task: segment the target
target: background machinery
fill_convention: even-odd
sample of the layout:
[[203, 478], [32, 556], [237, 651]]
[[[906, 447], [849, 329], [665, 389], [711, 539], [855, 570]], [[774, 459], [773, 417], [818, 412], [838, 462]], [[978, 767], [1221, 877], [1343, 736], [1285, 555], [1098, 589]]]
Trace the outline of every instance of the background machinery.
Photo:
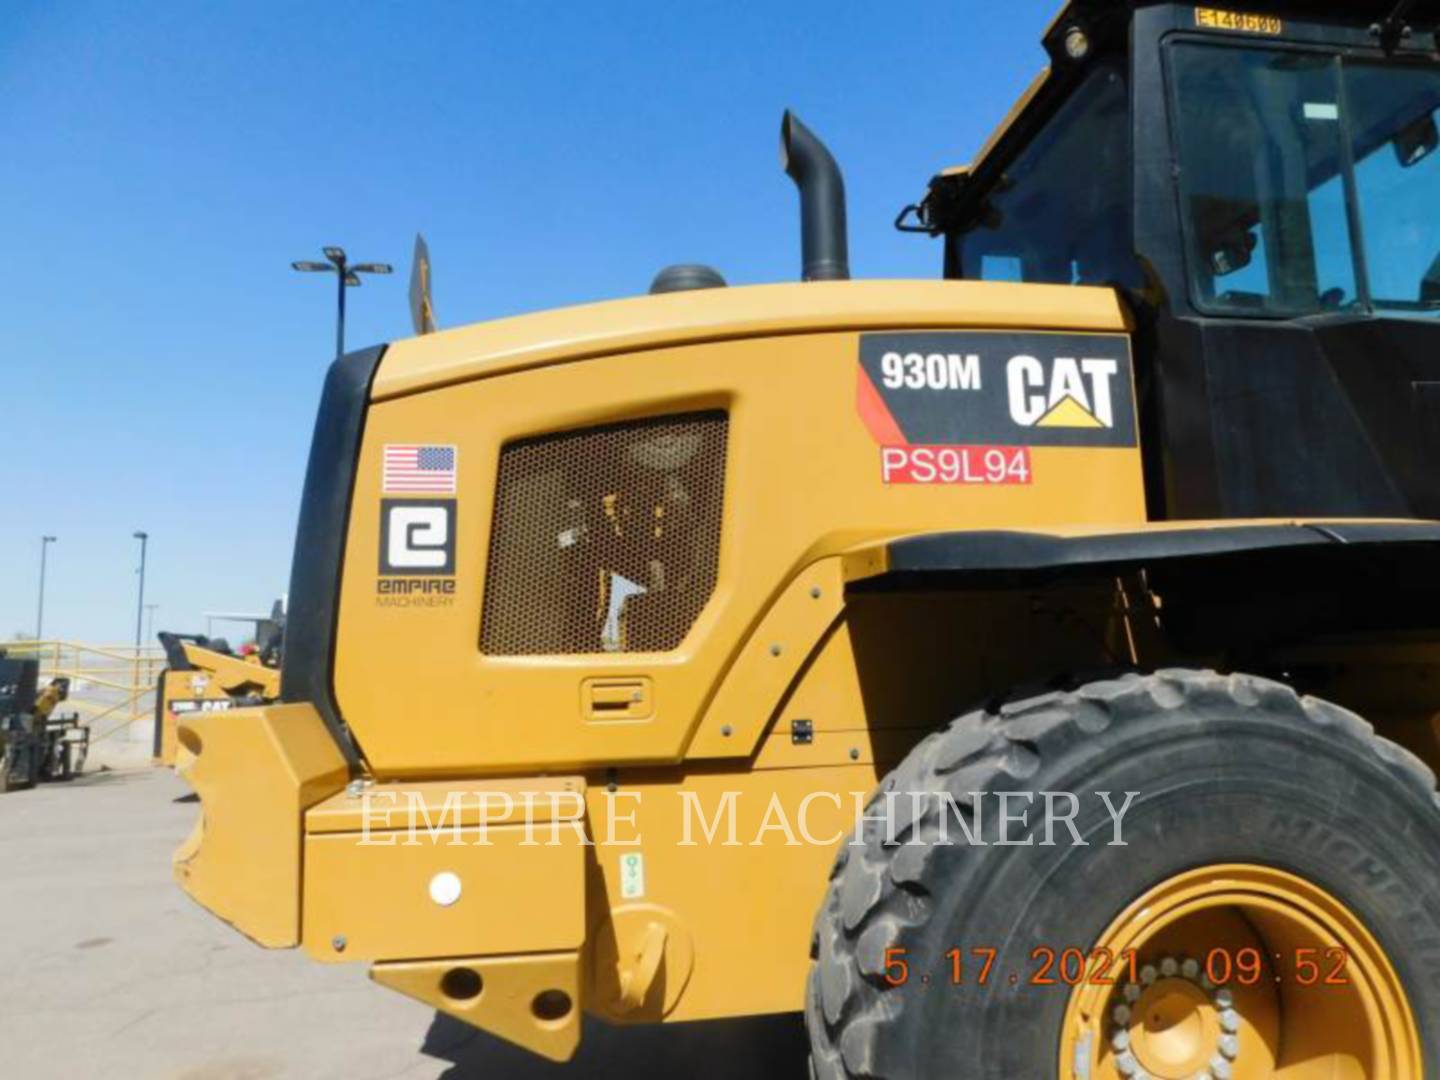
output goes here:
[[69, 780], [83, 770], [89, 743], [89, 729], [75, 715], [57, 716], [54, 710], [69, 697], [69, 678], [55, 677], [42, 689], [38, 689], [39, 660], [26, 657], [10, 657], [0, 649], [0, 793], [16, 788], [30, 787], [39, 782]]
[[283, 646], [283, 616], [278, 609], [267, 621], [272, 628], [254, 646], [236, 653], [224, 639], [211, 639], [205, 636], [161, 632], [158, 636], [166, 655], [166, 665], [158, 675], [155, 693], [156, 718], [153, 753], [156, 760], [167, 766], [175, 765], [179, 744], [176, 737], [176, 724], [181, 717], [197, 712], [223, 712], [232, 708], [261, 705], [277, 699], [280, 685], [280, 662]]
[[374, 980], [556, 1060], [574, 1053], [584, 1011], [621, 1024], [805, 1010], [817, 1077], [1420, 1079], [1440, 1075], [1440, 813], [1435, 791], [1440, 703], [1440, 351], [1436, 9], [1425, 3], [1249, 3], [1243, 12], [1187, 4], [1074, 0], [1044, 35], [1050, 66], [970, 167], [942, 173], [899, 224], [944, 239], [944, 281], [849, 281], [841, 173], [821, 141], [787, 113], [782, 161], [800, 189], [804, 283], [737, 288], [693, 265], [662, 272], [648, 296], [447, 330], [348, 355], [331, 368], [317, 419], [298, 532], [279, 701], [181, 721], [179, 734], [205, 814], [174, 865], [189, 894], [262, 944], [370, 966]]

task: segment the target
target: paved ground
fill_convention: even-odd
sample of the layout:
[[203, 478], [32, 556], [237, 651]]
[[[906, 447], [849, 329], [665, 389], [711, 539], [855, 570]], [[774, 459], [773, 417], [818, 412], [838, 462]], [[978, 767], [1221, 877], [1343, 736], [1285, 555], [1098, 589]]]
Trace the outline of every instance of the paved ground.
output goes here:
[[273, 1077], [420, 1078], [670, 1078], [790, 1078], [804, 1075], [805, 1043], [799, 1020], [791, 1017], [622, 1031], [589, 1024], [577, 1062], [562, 1070], [372, 984], [360, 966], [329, 967], [311, 963], [295, 952], [266, 952], [200, 909], [171, 883], [168, 859], [198, 810], [169, 772], [131, 766], [90, 774], [75, 782], [0, 796], [0, 1077], [17, 1080], [44, 1077], [174, 1078], [178, 1080], [260, 1080]]

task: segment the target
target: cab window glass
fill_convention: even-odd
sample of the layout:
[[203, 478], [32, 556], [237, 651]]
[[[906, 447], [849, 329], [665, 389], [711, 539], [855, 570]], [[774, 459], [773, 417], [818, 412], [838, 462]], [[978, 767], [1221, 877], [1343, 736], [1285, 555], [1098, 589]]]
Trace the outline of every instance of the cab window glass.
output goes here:
[[1009, 255], [985, 254], [980, 257], [980, 272], [977, 276], [983, 280], [1017, 282], [1024, 282], [1024, 268], [1021, 258]]
[[1315, 225], [1315, 257], [1318, 288], [1317, 295], [1321, 308], [1354, 308], [1360, 301], [1356, 281], [1356, 268], [1347, 215], [1345, 183], [1343, 175], [1336, 174], [1308, 193], [1310, 219]]
[[1345, 65], [1345, 87], [1354, 160], [1356, 189], [1363, 229], [1372, 302], [1379, 311], [1440, 315], [1440, 148], [1436, 111], [1440, 104], [1440, 69], [1371, 64]]
[[1346, 206], [1339, 61], [1329, 56], [1273, 50], [1227, 48], [1187, 43], [1176, 46], [1172, 55], [1177, 100], [1176, 125], [1181, 164], [1180, 185], [1188, 237], [1189, 259], [1199, 305], [1206, 310], [1283, 316], [1344, 309], [1359, 303], [1354, 256]]
[[1141, 285], [1144, 280], [1133, 252], [1130, 167], [1128, 94], [1124, 78], [1114, 68], [1098, 67], [1013, 162], [991, 196], [981, 224], [958, 239], [962, 277], [992, 280], [1071, 284]]

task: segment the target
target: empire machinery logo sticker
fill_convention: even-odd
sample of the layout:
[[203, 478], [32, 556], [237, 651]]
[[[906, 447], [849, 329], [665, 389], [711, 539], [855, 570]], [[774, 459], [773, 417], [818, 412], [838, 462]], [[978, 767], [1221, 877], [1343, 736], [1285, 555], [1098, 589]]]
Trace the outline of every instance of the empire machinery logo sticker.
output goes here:
[[433, 495], [454, 495], [457, 484], [457, 450], [451, 445], [388, 444], [383, 448], [382, 492], [400, 497], [382, 497], [380, 507], [379, 564], [377, 583], [377, 604], [390, 607], [433, 607], [453, 605], [455, 592], [457, 499]]
[[862, 419], [880, 446], [881, 477], [885, 484], [1030, 484], [1033, 478], [1031, 447], [1135, 447], [1136, 437], [1129, 342], [1123, 335], [967, 332], [965, 333], [862, 334], [857, 406]]

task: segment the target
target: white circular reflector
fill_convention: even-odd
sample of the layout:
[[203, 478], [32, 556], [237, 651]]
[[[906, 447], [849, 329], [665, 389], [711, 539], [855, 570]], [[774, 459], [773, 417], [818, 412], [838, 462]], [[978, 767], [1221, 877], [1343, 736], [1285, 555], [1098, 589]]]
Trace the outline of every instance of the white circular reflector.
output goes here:
[[433, 902], [440, 906], [447, 907], [453, 905], [460, 898], [462, 891], [462, 884], [460, 878], [453, 872], [445, 871], [434, 875], [429, 884], [429, 894]]

